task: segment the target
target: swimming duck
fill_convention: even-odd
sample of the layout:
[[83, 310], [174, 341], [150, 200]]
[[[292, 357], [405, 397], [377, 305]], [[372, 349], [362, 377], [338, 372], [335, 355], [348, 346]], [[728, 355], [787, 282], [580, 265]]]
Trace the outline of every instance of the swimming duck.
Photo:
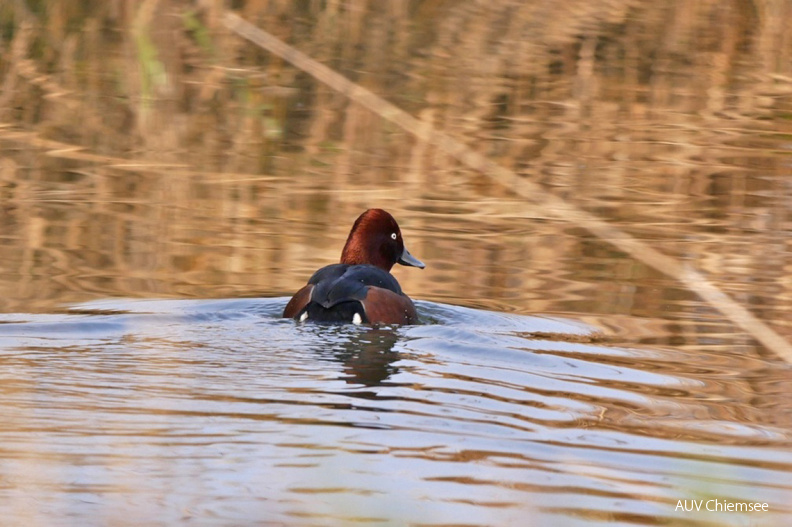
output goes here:
[[400, 285], [389, 270], [397, 263], [422, 269], [426, 266], [405, 248], [400, 229], [392, 215], [381, 209], [369, 209], [359, 216], [353, 226], [342, 251], [340, 263], [326, 266], [315, 272], [306, 285], [293, 296], [286, 306], [282, 317], [303, 321], [330, 322], [342, 322], [360, 324], [415, 324], [418, 319], [415, 307], [410, 298], [402, 292]]

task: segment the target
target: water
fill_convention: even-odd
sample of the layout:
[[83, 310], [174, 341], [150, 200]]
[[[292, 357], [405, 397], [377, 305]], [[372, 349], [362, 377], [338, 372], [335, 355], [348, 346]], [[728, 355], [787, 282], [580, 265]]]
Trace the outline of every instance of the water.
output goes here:
[[[213, 2], [43, 2], [10, 2], [0, 8], [0, 508], [3, 525], [523, 525], [572, 524], [787, 525], [792, 514], [792, 371], [783, 357], [758, 343], [688, 287], [591, 234], [589, 225], [538, 205], [385, 120], [382, 109], [367, 109], [225, 29], [223, 11]], [[597, 217], [701, 274], [787, 340], [792, 341], [791, 237], [792, 30], [789, 4], [619, 0], [604, 2], [286, 2], [234, 1], [238, 14], [546, 192]], [[368, 207], [384, 207], [398, 219], [408, 247], [428, 268], [393, 270], [404, 290], [417, 302], [422, 325], [393, 328], [300, 325], [278, 318], [286, 301], [318, 267], [336, 262], [353, 220]], [[707, 511], [715, 501], [768, 503], [768, 512]]]
[[[578, 523], [607, 519], [618, 523], [690, 521], [690, 513], [675, 510], [679, 499], [712, 499], [767, 502], [771, 511], [761, 515], [762, 524], [782, 524], [789, 510], [791, 456], [789, 428], [729, 415], [735, 376], [746, 377], [728, 361], [714, 356], [692, 364], [672, 349], [613, 346], [594, 327], [571, 319], [509, 315], [426, 302], [417, 303], [426, 325], [398, 328], [300, 325], [278, 318], [286, 298], [206, 301], [106, 301], [74, 306], [64, 315], [6, 315], [0, 328], [3, 368], [0, 396], [5, 406], [2, 455], [4, 501], [11, 504], [10, 516], [27, 525], [126, 524], [171, 525], [192, 520], [213, 526], [256, 522], [302, 524], [447, 524], [450, 518], [460, 525]], [[753, 369], [767, 383], [788, 381], [790, 369], [754, 360]], [[734, 515], [712, 512], [697, 518], [714, 524], [735, 521]]]

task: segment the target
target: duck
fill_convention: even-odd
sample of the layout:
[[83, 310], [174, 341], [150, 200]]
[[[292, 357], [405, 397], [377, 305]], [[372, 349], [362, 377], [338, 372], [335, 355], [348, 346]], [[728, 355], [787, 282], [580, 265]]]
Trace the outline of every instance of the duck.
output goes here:
[[402, 290], [400, 284], [390, 272], [395, 264], [399, 264], [424, 269], [425, 264], [410, 254], [405, 246], [399, 226], [391, 214], [384, 210], [373, 208], [362, 213], [354, 223], [341, 253], [340, 263], [326, 266], [315, 272], [304, 287], [297, 291], [287, 304], [283, 313], [283, 318], [291, 318], [301, 322], [309, 321], [379, 325], [414, 324], [419, 321], [414, 303]]

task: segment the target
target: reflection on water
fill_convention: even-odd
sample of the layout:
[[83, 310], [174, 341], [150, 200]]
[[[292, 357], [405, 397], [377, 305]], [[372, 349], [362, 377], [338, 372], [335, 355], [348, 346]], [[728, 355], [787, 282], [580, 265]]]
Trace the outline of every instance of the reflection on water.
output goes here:
[[[300, 325], [278, 318], [286, 298], [272, 300], [109, 302], [78, 306], [72, 314], [7, 316], [0, 325], [4, 369], [1, 395], [7, 409], [3, 443], [4, 497], [12, 503], [14, 516], [27, 524], [69, 524], [91, 518], [111, 524], [133, 515], [137, 521], [158, 526], [201, 519], [220, 525], [257, 520], [292, 523], [448, 523], [449, 518], [464, 518], [463, 524], [506, 524], [530, 517], [538, 524], [609, 518], [621, 522], [666, 522], [693, 518], [674, 509], [678, 500], [704, 497], [769, 502], [771, 511], [760, 519], [779, 524], [790, 509], [792, 458], [789, 413], [772, 421], [767, 413], [736, 404], [735, 385], [747, 376], [730, 362], [704, 359], [697, 364], [673, 349], [609, 346], [590, 326], [570, 320], [499, 314], [421, 302], [418, 308], [428, 325], [398, 328]], [[753, 368], [769, 386], [788, 380], [789, 371], [755, 360]], [[768, 407], [784, 405], [787, 394], [757, 393], [752, 396]], [[726, 514], [697, 517], [715, 524], [734, 520]]]
[[[792, 387], [789, 367], [733, 326], [691, 291], [572, 225], [543, 216], [510, 192], [224, 29], [220, 2], [11, 2], [0, 7], [0, 395], [5, 417], [0, 433], [0, 496], [5, 521], [26, 525], [147, 523], [312, 524], [412, 522], [426, 524], [581, 523], [592, 520], [626, 523], [782, 523], [791, 502]], [[790, 229], [792, 152], [792, 8], [785, 2], [634, 1], [582, 2], [262, 2], [234, 1], [239, 14], [482, 154], [702, 273], [790, 340]], [[317, 327], [278, 319], [284, 297], [298, 289], [315, 269], [337, 260], [353, 218], [372, 205], [389, 209], [398, 220], [411, 250], [429, 265], [422, 273], [394, 271], [427, 323], [405, 328]], [[681, 513], [676, 500], [702, 497], [770, 503], [771, 512], [762, 516]]]

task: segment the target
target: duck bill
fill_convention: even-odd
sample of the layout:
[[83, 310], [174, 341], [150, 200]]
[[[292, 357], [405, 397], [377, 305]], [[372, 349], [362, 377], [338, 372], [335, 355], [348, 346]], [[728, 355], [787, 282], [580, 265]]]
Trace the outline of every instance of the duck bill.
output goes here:
[[397, 263], [407, 266], [411, 266], [416, 267], [421, 269], [425, 268], [425, 264], [416, 258], [412, 256], [405, 247], [402, 254]]

